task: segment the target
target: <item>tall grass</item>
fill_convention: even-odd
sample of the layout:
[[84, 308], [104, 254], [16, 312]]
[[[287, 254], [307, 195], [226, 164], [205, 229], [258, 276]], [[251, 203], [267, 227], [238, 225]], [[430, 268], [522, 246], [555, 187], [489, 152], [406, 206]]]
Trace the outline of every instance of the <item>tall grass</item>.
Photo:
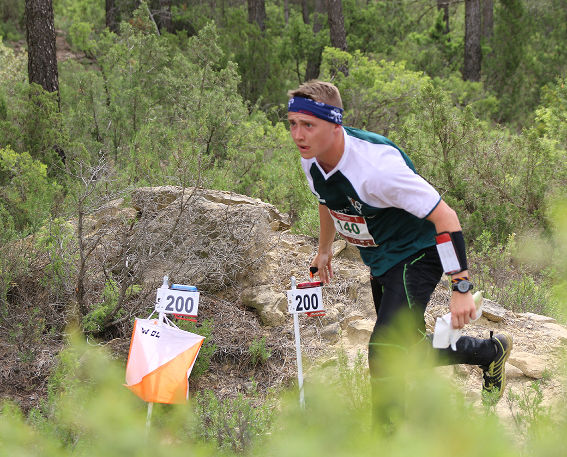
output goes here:
[[[560, 431], [566, 426], [564, 410], [542, 420], [542, 412], [538, 410], [538, 433], [530, 434], [528, 442], [520, 444], [509, 428], [502, 425], [496, 416], [474, 408], [449, 381], [437, 375], [429, 366], [427, 354], [417, 350], [392, 352], [395, 356], [383, 359], [391, 382], [384, 383], [384, 390], [377, 395], [398, 406], [399, 413], [387, 424], [370, 420], [369, 403], [354, 401], [350, 388], [368, 380], [358, 361], [349, 369], [345, 358], [339, 358], [338, 368], [334, 373], [327, 370], [306, 380], [306, 407], [301, 409], [295, 390], [284, 391], [275, 406], [270, 404], [276, 419], [254, 424], [225, 419], [223, 427], [251, 427], [250, 442], [246, 447], [217, 446], [213, 435], [206, 443], [194, 432], [196, 421], [206, 426], [203, 417], [220, 412], [231, 415], [231, 408], [218, 409], [227, 402], [211, 401], [209, 407], [220, 411], [202, 410], [208, 403], [202, 403], [199, 408], [192, 408], [193, 401], [183, 406], [161, 406], [153, 417], [149, 432], [146, 427], [146, 405], [122, 386], [125, 367], [112, 360], [100, 349], [75, 340], [66, 350], [61, 362], [74, 369], [57, 371], [57, 380], [45, 405], [25, 418], [14, 405], [5, 404], [0, 415], [0, 455], [61, 457], [74, 455], [116, 457], [125, 455], [174, 457], [191, 455], [312, 456], [427, 456], [516, 456], [528, 448], [531, 455], [559, 455], [564, 449]], [[242, 436], [246, 430], [224, 430], [227, 436]], [[249, 410], [243, 398], [239, 398], [240, 410]], [[524, 413], [522, 428], [529, 417]]]

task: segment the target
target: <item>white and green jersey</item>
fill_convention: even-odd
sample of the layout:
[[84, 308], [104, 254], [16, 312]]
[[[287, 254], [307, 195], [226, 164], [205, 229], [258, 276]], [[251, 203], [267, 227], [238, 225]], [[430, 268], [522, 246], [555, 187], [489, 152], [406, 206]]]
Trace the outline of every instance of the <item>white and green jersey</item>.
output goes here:
[[431, 213], [441, 200], [439, 193], [416, 172], [413, 164], [406, 154], [387, 138], [373, 133], [349, 127], [343, 127], [345, 139], [344, 153], [336, 167], [327, 174], [314, 158], [300, 160], [312, 191], [323, 205], [327, 206], [334, 221], [336, 229], [345, 239], [359, 248], [363, 261], [371, 268], [372, 276], [379, 276], [404, 259], [424, 248], [435, 245], [435, 227], [426, 217]]

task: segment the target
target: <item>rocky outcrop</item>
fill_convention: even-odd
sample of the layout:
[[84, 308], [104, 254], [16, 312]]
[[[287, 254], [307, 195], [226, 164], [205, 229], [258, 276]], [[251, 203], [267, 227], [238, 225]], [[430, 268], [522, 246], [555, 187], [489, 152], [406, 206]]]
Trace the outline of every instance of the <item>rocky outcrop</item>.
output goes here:
[[[113, 225], [134, 221], [133, 232], [135, 240], [130, 255], [143, 259], [143, 282], [154, 283], [166, 274], [177, 282], [194, 284], [206, 292], [223, 291], [238, 299], [241, 304], [255, 312], [266, 331], [278, 332], [292, 325], [292, 318], [287, 309], [286, 290], [290, 289], [292, 275], [299, 281], [308, 280], [308, 268], [317, 248], [317, 240], [291, 233], [288, 216], [278, 212], [274, 206], [246, 196], [220, 191], [167, 186], [138, 189], [131, 194], [130, 203], [117, 199], [89, 217], [89, 237]], [[365, 352], [375, 321], [375, 312], [371, 295], [368, 270], [361, 262], [358, 250], [340, 239], [333, 243], [334, 280], [322, 289], [326, 313], [324, 317], [299, 316], [303, 345], [314, 353], [333, 352], [333, 348], [344, 347], [349, 353]], [[507, 365], [510, 388], [515, 389], [529, 381], [550, 377], [556, 369], [560, 351], [567, 340], [567, 329], [551, 318], [532, 313], [515, 313], [490, 300], [484, 299], [482, 318], [465, 328], [464, 333], [487, 338], [490, 331], [506, 330], [514, 337], [514, 349]], [[446, 288], [440, 284], [426, 312], [426, 324], [431, 331], [436, 317], [446, 313], [449, 294]], [[473, 368], [463, 388], [478, 391], [481, 371]]]

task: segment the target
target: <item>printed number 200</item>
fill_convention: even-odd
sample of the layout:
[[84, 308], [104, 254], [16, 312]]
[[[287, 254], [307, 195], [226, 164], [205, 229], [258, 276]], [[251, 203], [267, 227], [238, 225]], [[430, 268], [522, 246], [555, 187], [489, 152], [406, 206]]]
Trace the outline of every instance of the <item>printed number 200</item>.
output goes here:
[[311, 296], [307, 295], [296, 295], [296, 311], [299, 312], [304, 311], [317, 310], [319, 306], [317, 294], [313, 293]]
[[181, 296], [176, 297], [170, 295], [165, 298], [169, 301], [168, 302], [165, 308], [165, 311], [174, 312], [179, 312], [191, 313], [194, 305], [194, 301], [192, 297], [188, 297], [185, 299]]

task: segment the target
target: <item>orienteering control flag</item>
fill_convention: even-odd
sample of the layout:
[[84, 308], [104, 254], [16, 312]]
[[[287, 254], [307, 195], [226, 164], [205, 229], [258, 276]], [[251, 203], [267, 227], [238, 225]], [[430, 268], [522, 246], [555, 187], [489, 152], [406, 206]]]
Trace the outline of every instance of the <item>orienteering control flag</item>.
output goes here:
[[204, 337], [162, 323], [157, 319], [136, 319], [134, 326], [126, 370], [126, 386], [146, 402], [165, 403], [185, 403], [188, 397], [188, 378], [203, 341]]

